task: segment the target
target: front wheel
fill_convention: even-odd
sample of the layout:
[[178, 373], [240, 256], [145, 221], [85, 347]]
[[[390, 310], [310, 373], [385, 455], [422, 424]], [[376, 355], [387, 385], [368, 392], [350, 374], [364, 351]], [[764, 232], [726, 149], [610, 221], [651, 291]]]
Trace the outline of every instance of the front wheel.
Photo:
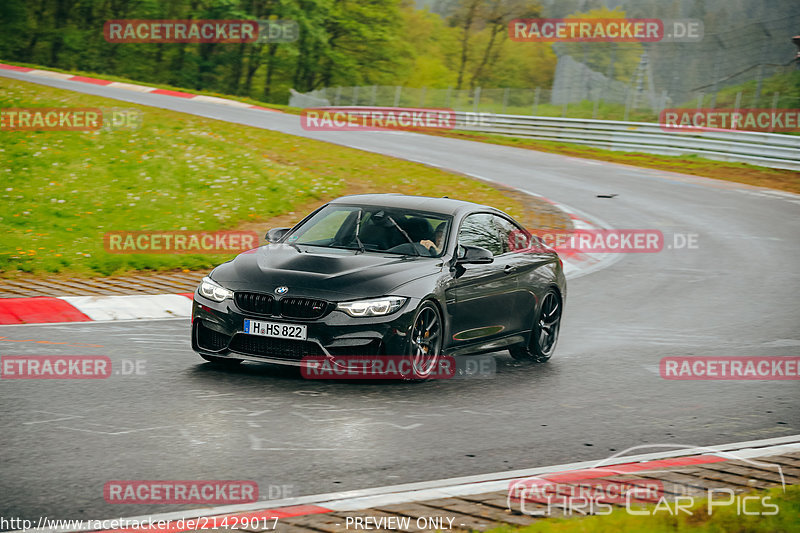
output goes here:
[[542, 300], [538, 317], [534, 322], [529, 342], [526, 346], [517, 346], [509, 349], [511, 355], [514, 359], [538, 362], [547, 362], [553, 354], [558, 339], [562, 310], [561, 300], [557, 292], [553, 289], [549, 289]]
[[425, 301], [418, 309], [413, 320], [410, 337], [408, 358], [411, 364], [411, 372], [406, 378], [411, 379], [417, 379], [422, 380], [427, 379], [436, 371], [443, 344], [443, 321], [438, 307], [432, 301]]
[[216, 365], [223, 366], [231, 367], [242, 363], [243, 359], [227, 358], [207, 355], [200, 353], [199, 355], [205, 360], [212, 363]]

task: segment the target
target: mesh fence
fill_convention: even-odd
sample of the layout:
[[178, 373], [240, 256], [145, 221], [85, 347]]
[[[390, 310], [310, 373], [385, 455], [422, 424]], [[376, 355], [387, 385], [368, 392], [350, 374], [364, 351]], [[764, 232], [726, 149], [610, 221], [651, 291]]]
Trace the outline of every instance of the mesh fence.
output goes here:
[[655, 121], [663, 108], [767, 108], [800, 109], [800, 95], [798, 76], [782, 84], [770, 81], [774, 76], [788, 74], [798, 69], [793, 59], [797, 51], [790, 38], [800, 33], [800, 5], [795, 12], [781, 15], [764, 8], [742, 24], [717, 30], [707, 23], [700, 42], [662, 43], [634, 43], [638, 65], [623, 76], [614, 69], [614, 57], [621, 57], [628, 43], [595, 43], [570, 47], [561, 43], [554, 45], [558, 60], [552, 87], [510, 88], [417, 88], [390, 86], [331, 87], [305, 94], [306, 100], [294, 92], [289, 105], [304, 107], [325, 105], [448, 108], [460, 111], [615, 120]]
[[539, 88], [528, 89], [508, 88], [477, 88], [473, 90], [414, 88], [395, 86], [366, 86], [325, 88], [301, 95], [294, 92], [289, 105], [298, 107], [339, 106], [368, 106], [422, 108], [446, 108], [459, 111], [522, 115], [615, 120], [631, 120], [654, 121], [662, 109], [671, 107], [734, 108], [800, 108], [800, 98], [777, 91], [768, 92], [755, 85], [734, 92], [726, 91], [709, 92], [698, 91], [693, 99], [687, 102], [673, 102], [666, 92], [640, 91], [629, 85], [597, 84], [589, 88], [589, 98], [582, 100], [572, 99], [562, 91]]

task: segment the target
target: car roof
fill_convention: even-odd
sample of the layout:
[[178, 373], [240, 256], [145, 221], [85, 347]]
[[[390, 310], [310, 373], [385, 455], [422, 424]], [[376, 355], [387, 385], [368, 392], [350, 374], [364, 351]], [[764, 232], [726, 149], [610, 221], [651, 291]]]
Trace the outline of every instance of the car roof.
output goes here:
[[471, 202], [443, 197], [431, 197], [407, 195], [392, 193], [366, 194], [344, 196], [331, 201], [330, 204], [344, 204], [385, 207], [425, 211], [442, 214], [453, 215], [467, 211], [483, 210], [500, 212], [495, 208]]

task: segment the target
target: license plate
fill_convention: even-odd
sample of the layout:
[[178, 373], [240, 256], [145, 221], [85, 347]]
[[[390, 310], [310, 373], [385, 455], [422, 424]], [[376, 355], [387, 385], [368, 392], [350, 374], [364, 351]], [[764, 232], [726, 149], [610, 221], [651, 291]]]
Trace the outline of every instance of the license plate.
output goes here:
[[296, 340], [307, 340], [307, 325], [300, 325], [270, 322], [258, 320], [245, 319], [243, 331], [248, 334]]

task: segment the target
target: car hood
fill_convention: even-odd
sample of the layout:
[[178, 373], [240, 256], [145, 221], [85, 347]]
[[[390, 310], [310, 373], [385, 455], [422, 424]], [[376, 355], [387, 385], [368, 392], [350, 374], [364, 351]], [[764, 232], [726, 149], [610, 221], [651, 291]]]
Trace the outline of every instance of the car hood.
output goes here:
[[401, 285], [424, 276], [440, 272], [443, 264], [441, 259], [377, 253], [307, 246], [294, 246], [283, 244], [269, 244], [240, 254], [234, 259], [217, 267], [211, 274], [213, 280], [232, 290], [247, 290], [272, 293], [276, 287], [284, 286], [288, 288], [287, 295], [302, 296], [316, 296], [330, 299], [379, 296], [391, 294], [391, 290]]

